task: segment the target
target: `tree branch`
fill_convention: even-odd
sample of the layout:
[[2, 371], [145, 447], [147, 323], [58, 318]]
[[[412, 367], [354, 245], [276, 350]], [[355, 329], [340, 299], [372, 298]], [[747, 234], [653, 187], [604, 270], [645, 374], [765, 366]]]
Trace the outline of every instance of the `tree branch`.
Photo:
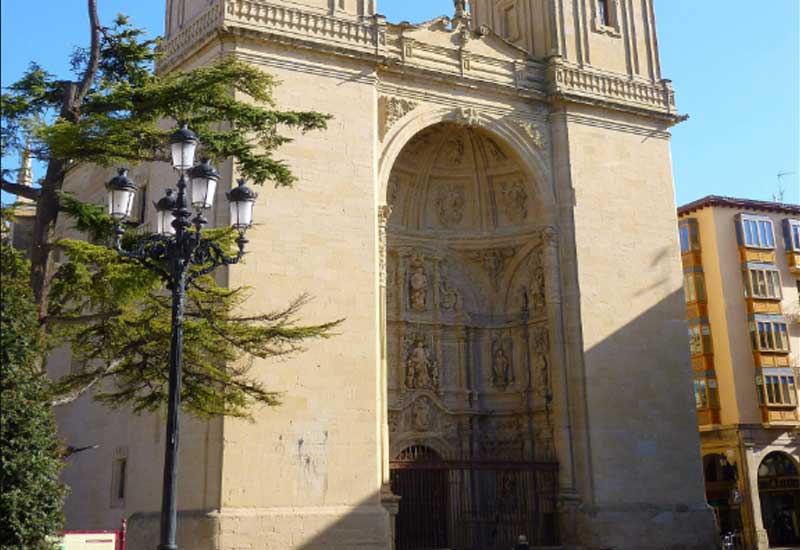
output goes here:
[[54, 407], [64, 405], [75, 401], [91, 389], [105, 376], [111, 371], [122, 363], [123, 359], [121, 357], [110, 362], [108, 366], [103, 370], [99, 372], [86, 384], [82, 387], [77, 389], [70, 393], [52, 400], [50, 404]]
[[99, 65], [100, 47], [100, 24], [97, 9], [97, 0], [87, 0], [88, 14], [90, 22], [91, 38], [90, 53], [90, 57], [88, 65], [78, 86], [74, 100], [74, 109], [79, 106], [87, 94], [97, 74]]
[[9, 181], [4, 178], [0, 178], [0, 181], [3, 191], [32, 200], [37, 201], [41, 194], [41, 190], [26, 185], [22, 185]]

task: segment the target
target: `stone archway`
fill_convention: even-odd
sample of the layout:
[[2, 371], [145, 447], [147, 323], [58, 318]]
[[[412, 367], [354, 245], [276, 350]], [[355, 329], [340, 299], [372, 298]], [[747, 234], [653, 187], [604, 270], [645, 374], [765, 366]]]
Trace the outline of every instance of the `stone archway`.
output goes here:
[[[555, 454], [552, 439], [549, 325], [545, 289], [545, 255], [550, 225], [543, 223], [542, 202], [533, 177], [509, 146], [497, 136], [483, 129], [444, 121], [420, 131], [401, 151], [390, 174], [386, 198], [391, 211], [386, 221], [385, 300], [386, 322], [386, 377], [390, 453], [394, 457], [409, 440], [428, 447], [434, 442], [449, 449], [450, 500], [451, 522], [446, 531], [448, 547], [456, 549], [478, 544], [482, 548], [507, 547], [522, 533], [537, 544], [554, 543]], [[471, 509], [472, 517], [461, 516], [452, 510]]]
[[763, 524], [768, 534], [770, 546], [792, 545], [800, 544], [800, 471], [797, 464], [788, 454], [776, 451], [768, 454], [759, 465], [758, 472], [759, 500], [761, 504]]

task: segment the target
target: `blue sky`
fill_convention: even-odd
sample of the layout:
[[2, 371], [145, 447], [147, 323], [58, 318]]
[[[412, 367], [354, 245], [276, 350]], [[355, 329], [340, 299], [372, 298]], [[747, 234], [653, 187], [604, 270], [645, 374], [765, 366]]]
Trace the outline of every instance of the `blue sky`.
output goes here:
[[[800, 6], [798, 0], [655, 0], [664, 77], [674, 80], [679, 109], [692, 117], [674, 130], [673, 153], [677, 199], [680, 205], [710, 193], [767, 200], [778, 190], [779, 172], [790, 173], [783, 177], [786, 201], [800, 204]], [[87, 24], [83, 0], [39, 0], [34, 4], [21, 0], [6, 0], [0, 3], [2, 52], [1, 81], [4, 86], [16, 80], [30, 60], [36, 60], [53, 73], [67, 74], [67, 58], [73, 46], [86, 44]], [[120, 11], [132, 16], [135, 23], [159, 35], [163, 30], [164, 0], [98, 0], [104, 23]], [[378, 0], [379, 11], [391, 21], [419, 21], [452, 12], [452, 0]], [[4, 159], [4, 167], [16, 168], [16, 159]]]

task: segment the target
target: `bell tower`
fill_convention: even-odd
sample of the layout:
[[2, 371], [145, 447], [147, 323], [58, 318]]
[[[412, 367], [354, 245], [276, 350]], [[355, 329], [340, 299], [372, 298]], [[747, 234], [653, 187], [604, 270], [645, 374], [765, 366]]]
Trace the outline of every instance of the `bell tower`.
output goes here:
[[565, 63], [628, 75], [629, 77], [657, 82], [661, 79], [655, 24], [655, 18], [652, 0], [637, 2], [630, 0], [587, 0], [581, 3], [562, 0], [472, 0], [473, 19], [478, 26], [485, 25], [507, 40], [525, 49], [535, 57], [543, 58], [559, 55]]

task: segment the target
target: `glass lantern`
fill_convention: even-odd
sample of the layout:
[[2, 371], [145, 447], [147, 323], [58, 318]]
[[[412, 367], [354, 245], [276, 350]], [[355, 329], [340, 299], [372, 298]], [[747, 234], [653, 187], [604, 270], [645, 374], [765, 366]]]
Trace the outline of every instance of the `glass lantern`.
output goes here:
[[183, 123], [171, 136], [170, 140], [173, 166], [179, 170], [187, 170], [193, 166], [195, 153], [199, 141], [195, 133], [190, 130], [187, 124]]
[[117, 175], [109, 181], [106, 185], [108, 192], [108, 202], [109, 214], [114, 218], [118, 220], [122, 220], [130, 216], [132, 212], [134, 200], [137, 189], [136, 183], [127, 177], [128, 172], [128, 168], [120, 168]]
[[156, 211], [156, 233], [164, 235], [170, 235], [175, 233], [176, 231], [172, 223], [174, 219], [173, 211], [175, 210], [177, 204], [173, 189], [167, 189], [164, 197], [154, 204]]
[[217, 184], [220, 179], [220, 174], [210, 163], [209, 159], [205, 158], [202, 163], [191, 168], [188, 172], [192, 184], [191, 193], [191, 199], [192, 205], [196, 208], [209, 209], [213, 204]]
[[253, 219], [252, 217], [254, 204], [258, 195], [251, 189], [246, 184], [244, 179], [238, 179], [238, 186], [227, 193], [227, 197], [230, 202], [231, 225], [239, 231], [244, 231], [252, 225]]

